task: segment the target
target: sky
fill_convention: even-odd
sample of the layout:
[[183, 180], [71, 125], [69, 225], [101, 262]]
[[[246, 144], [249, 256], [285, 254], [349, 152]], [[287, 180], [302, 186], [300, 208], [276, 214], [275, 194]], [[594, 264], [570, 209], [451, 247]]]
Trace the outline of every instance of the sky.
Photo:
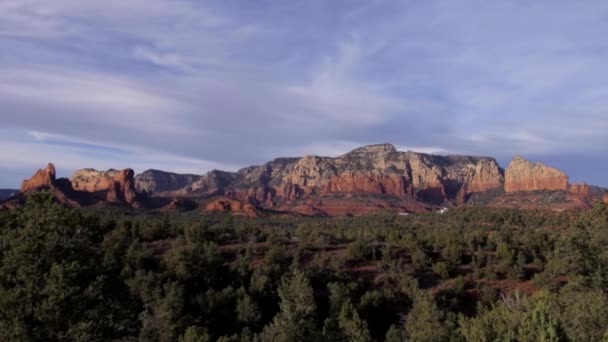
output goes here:
[[435, 0], [415, 1], [349, 0], [318, 1], [150, 0], [0, 0], [0, 188], [16, 188], [37, 169], [53, 161], [60, 175], [68, 177], [74, 170], [87, 167], [100, 169], [132, 167], [137, 172], [152, 168], [176, 172], [202, 174], [212, 169], [233, 170], [279, 157], [311, 154], [335, 156], [366, 144], [391, 143], [400, 149], [442, 154], [492, 155], [504, 168], [515, 154], [560, 168], [574, 180], [608, 187], [608, 1], [531, 1]]

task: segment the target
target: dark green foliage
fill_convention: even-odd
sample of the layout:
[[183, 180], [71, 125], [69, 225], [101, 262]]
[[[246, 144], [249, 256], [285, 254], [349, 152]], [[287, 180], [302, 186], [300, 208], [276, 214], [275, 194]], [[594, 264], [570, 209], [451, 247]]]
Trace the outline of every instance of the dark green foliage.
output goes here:
[[608, 337], [608, 208], [604, 203], [586, 212], [563, 213], [479, 208], [454, 209], [445, 214], [382, 215], [342, 218], [278, 218], [253, 219], [211, 214], [122, 210], [117, 207], [102, 209], [70, 209], [54, 202], [52, 194], [33, 194], [24, 208], [0, 212], [0, 341], [302, 341], [600, 341]]

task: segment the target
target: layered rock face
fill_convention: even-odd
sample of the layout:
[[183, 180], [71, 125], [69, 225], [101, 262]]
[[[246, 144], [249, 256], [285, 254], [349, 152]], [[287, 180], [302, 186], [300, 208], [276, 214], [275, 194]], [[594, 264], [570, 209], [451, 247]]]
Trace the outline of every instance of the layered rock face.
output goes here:
[[222, 173], [215, 171], [202, 177], [199, 181], [182, 190], [182, 195], [219, 195], [268, 208], [281, 208], [294, 201], [310, 198], [334, 196], [339, 194], [358, 195], [381, 195], [400, 199], [417, 200], [438, 204], [450, 201], [456, 202], [459, 196], [463, 197], [476, 192], [482, 192], [502, 186], [504, 179], [500, 168], [494, 159], [485, 157], [437, 156], [412, 152], [399, 152], [390, 143], [359, 148], [339, 157], [306, 156], [301, 158], [279, 158], [260, 166], [254, 166], [243, 169], [236, 173]]
[[155, 193], [173, 191], [178, 190], [198, 181], [202, 177], [200, 176], [188, 174], [179, 174], [156, 170], [147, 170], [142, 173], [137, 175], [135, 178], [135, 187], [138, 192]]
[[514, 192], [520, 192], [546, 190], [560, 190], [567, 191], [569, 188], [569, 179], [566, 174], [554, 168], [546, 166], [541, 163], [535, 163], [525, 160], [517, 155], [511, 162], [506, 171], [505, 176], [505, 190], [507, 193]]

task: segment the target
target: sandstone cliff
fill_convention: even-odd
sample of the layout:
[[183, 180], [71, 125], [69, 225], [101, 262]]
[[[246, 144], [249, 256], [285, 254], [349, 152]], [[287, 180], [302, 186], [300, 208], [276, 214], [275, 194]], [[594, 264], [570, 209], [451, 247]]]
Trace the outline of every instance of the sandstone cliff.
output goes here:
[[[399, 152], [391, 144], [381, 144], [362, 147], [337, 157], [306, 156], [299, 158], [279, 158], [260, 166], [254, 166], [242, 169], [235, 173], [214, 171], [204, 176], [198, 181], [179, 191], [181, 196], [212, 196], [219, 195], [246, 203], [252, 203], [257, 206], [271, 209], [295, 207], [293, 202], [309, 199], [333, 197], [344, 195], [352, 196], [369, 195], [382, 196], [408, 202], [408, 206], [416, 206], [415, 201], [429, 202], [435, 204], [465, 202], [468, 195], [502, 187], [504, 180], [502, 171], [494, 159], [485, 157], [439, 156], [413, 152]], [[385, 201], [380, 207], [392, 206]], [[308, 205], [300, 203], [299, 208]], [[354, 202], [349, 199], [349, 207]], [[360, 203], [354, 207], [363, 207]]]
[[519, 192], [545, 190], [560, 190], [567, 191], [569, 188], [569, 180], [566, 174], [554, 168], [546, 166], [541, 163], [534, 163], [526, 160], [517, 155], [511, 162], [506, 171], [505, 176], [505, 190], [507, 193], [512, 192]]

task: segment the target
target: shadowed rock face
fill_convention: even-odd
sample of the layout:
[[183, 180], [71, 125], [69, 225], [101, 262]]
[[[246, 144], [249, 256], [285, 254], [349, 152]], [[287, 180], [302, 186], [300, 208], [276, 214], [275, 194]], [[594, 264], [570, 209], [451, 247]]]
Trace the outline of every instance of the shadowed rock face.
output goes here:
[[138, 206], [137, 201], [137, 194], [135, 188], [134, 171], [131, 169], [125, 169], [118, 172], [114, 177], [112, 182], [107, 190], [107, 201], [113, 203], [120, 203], [122, 202]]
[[506, 171], [505, 176], [505, 190], [507, 193], [512, 192], [538, 191], [541, 190], [562, 190], [567, 191], [569, 188], [569, 180], [566, 174], [554, 168], [546, 166], [541, 163], [535, 163], [525, 160], [517, 155], [512, 161]]
[[142, 173], [137, 175], [135, 178], [135, 187], [138, 192], [146, 192], [150, 194], [155, 193], [173, 191], [178, 190], [198, 181], [201, 177], [201, 176], [186, 174], [179, 174], [156, 170], [147, 170]]

